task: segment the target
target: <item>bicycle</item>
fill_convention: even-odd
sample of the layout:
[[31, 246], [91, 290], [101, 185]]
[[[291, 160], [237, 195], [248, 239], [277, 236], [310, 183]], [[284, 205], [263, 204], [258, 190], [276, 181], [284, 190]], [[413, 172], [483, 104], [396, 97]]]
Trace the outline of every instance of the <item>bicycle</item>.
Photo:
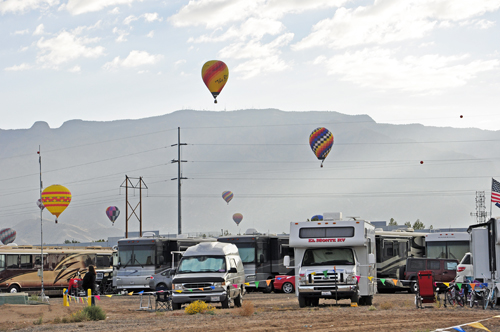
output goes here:
[[485, 309], [488, 307], [488, 303], [490, 305], [493, 310], [496, 306], [497, 299], [496, 298], [497, 294], [496, 293], [496, 287], [494, 283], [493, 286], [491, 290], [488, 288], [485, 289], [485, 297], [483, 305], [483, 309]]
[[[481, 284], [477, 284], [477, 286], [469, 292], [468, 296], [469, 300], [468, 299], [470, 308], [473, 308], [475, 304], [476, 305], [480, 305], [479, 303], [481, 302], [481, 308], [482, 306], [484, 310], [485, 309], [484, 302], [485, 304], [485, 299], [489, 294], [489, 289], [487, 288], [481, 288], [482, 286]], [[477, 291], [476, 288], [480, 288]], [[485, 293], [488, 292], [488, 294]]]
[[455, 284], [450, 284], [445, 291], [445, 300], [444, 298], [445, 303], [445, 305], [447, 300], [449, 304], [453, 306], [457, 305], [457, 304], [462, 307], [464, 306], [464, 293], [463, 289], [459, 290], [457, 285]]

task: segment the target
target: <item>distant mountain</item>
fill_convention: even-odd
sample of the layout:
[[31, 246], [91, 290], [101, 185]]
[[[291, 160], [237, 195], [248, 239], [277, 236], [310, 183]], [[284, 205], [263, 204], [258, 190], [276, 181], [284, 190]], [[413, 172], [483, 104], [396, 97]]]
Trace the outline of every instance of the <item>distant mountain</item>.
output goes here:
[[[291, 112], [269, 109], [220, 112], [185, 110], [151, 118], [105, 122], [72, 120], [53, 130], [44, 122], [37, 122], [28, 130], [0, 130], [0, 228], [9, 227], [17, 229], [17, 244], [40, 244], [40, 213], [36, 205], [39, 194], [40, 169], [37, 152], [41, 145], [43, 185], [61, 184], [69, 188], [74, 198], [55, 225], [53, 216], [44, 210], [44, 243], [57, 243], [66, 240], [90, 241], [125, 234], [125, 188], [120, 186], [128, 175], [135, 186], [141, 176], [148, 189], [142, 190], [143, 230], [159, 229], [161, 233], [177, 233], [177, 180], [177, 149], [178, 130], [180, 126], [181, 157], [182, 163], [182, 187], [182, 227], [184, 233], [200, 233], [227, 230], [233, 234], [250, 228], [277, 233], [288, 232], [290, 221], [305, 220], [317, 214], [340, 211], [346, 216], [356, 216], [369, 220], [388, 220], [392, 217], [401, 224], [419, 219], [428, 227], [466, 227], [476, 220], [469, 214], [475, 211], [475, 191], [486, 191], [486, 205], [489, 212], [491, 177], [500, 177], [498, 158], [500, 133], [496, 131], [431, 127], [416, 124], [402, 125], [379, 124], [366, 115], [351, 116], [335, 112]], [[321, 169], [307, 142], [311, 131], [323, 125], [334, 133], [335, 144]], [[113, 227], [104, 212], [110, 204], [119, 207], [121, 214]], [[129, 216], [133, 208], [138, 213], [139, 190], [129, 189]], [[224, 190], [232, 190], [235, 198], [227, 205], [220, 196]], [[129, 231], [139, 231], [139, 225], [135, 216], [130, 216]], [[243, 220], [238, 229], [231, 216], [237, 212], [243, 213]]]

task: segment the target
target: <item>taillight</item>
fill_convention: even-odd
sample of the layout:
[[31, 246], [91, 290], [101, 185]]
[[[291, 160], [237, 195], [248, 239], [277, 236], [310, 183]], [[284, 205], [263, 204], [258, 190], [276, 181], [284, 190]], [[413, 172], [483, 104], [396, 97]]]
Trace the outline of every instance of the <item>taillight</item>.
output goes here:
[[458, 267], [457, 270], [457, 272], [461, 272], [465, 270], [465, 267]]

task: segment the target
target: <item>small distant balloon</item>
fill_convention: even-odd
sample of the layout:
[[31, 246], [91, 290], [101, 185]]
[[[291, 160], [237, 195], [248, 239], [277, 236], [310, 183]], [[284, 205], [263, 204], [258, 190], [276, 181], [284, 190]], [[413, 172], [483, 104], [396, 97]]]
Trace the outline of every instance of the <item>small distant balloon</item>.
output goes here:
[[5, 228], [0, 230], [0, 241], [2, 241], [2, 243], [6, 245], [10, 243], [13, 243], [16, 238], [17, 233], [16, 232], [16, 231], [10, 228]]
[[323, 127], [319, 127], [314, 130], [310, 135], [309, 140], [310, 145], [313, 152], [320, 161], [321, 159], [321, 167], [323, 167], [323, 163], [330, 151], [334, 142], [334, 138], [332, 133], [327, 129]]
[[239, 225], [243, 218], [243, 215], [240, 213], [236, 213], [233, 215], [233, 219], [236, 224]]
[[217, 103], [217, 97], [227, 82], [229, 73], [227, 65], [223, 62], [218, 60], [212, 60], [205, 63], [202, 68], [202, 78], [205, 84], [209, 90], [212, 94], [214, 99], [214, 103]]
[[55, 223], [58, 223], [58, 217], [67, 207], [70, 204], [72, 196], [70, 191], [65, 187], [61, 185], [51, 185], [45, 189], [42, 193], [42, 202], [49, 212], [56, 216]]
[[460, 118], [463, 118], [463, 115], [460, 115]]
[[38, 199], [37, 202], [37, 206], [41, 209], [39, 210], [43, 210], [45, 207], [43, 204], [41, 199]]
[[420, 161], [420, 164], [424, 164], [424, 161]]
[[120, 213], [120, 210], [115, 206], [111, 206], [106, 209], [106, 214], [112, 223], [113, 227], [115, 221], [118, 217]]
[[321, 215], [314, 215], [311, 219], [311, 221], [321, 221], [323, 220], [323, 216]]
[[231, 191], [225, 191], [222, 193], [222, 197], [227, 203], [228, 205], [231, 200], [232, 200], [234, 195], [233, 194]]

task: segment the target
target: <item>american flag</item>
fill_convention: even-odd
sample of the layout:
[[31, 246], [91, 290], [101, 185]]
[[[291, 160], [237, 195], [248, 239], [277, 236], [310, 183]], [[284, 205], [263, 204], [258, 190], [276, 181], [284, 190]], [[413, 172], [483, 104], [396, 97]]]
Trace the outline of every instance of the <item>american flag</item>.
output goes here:
[[494, 179], [492, 179], [492, 188], [491, 197], [491, 201], [494, 202], [500, 203], [500, 182], [499, 182]]

